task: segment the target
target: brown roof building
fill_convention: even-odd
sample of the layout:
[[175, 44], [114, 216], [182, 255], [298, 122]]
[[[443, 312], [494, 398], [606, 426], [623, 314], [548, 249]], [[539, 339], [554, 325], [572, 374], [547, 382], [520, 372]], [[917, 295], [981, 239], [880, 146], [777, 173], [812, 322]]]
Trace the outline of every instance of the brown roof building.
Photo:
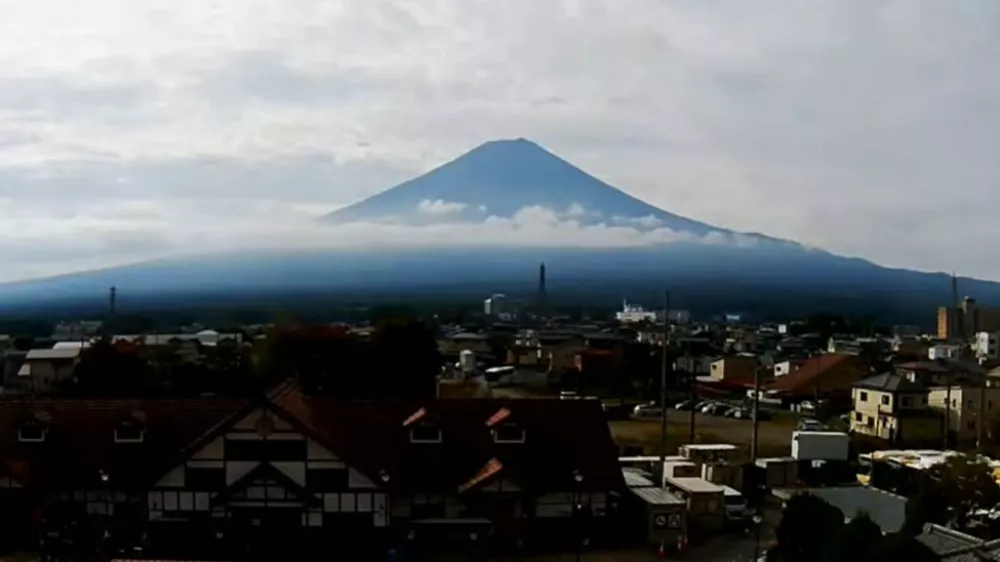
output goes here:
[[789, 374], [777, 378], [766, 386], [768, 390], [780, 391], [787, 396], [795, 398], [841, 398], [850, 396], [852, 387], [856, 382], [868, 376], [868, 364], [856, 355], [831, 353], [811, 357], [801, 363], [796, 370]]
[[403, 537], [465, 548], [469, 540], [547, 540], [586, 532], [596, 542], [622, 482], [617, 452], [597, 401], [454, 399], [418, 401], [344, 401], [307, 396], [288, 383], [254, 400], [7, 400], [0, 403], [0, 506], [42, 529], [48, 550], [94, 551], [95, 541], [113, 541], [115, 548], [142, 547], [146, 556], [225, 559], [250, 547], [258, 558], [289, 559], [298, 551], [347, 553], [372, 548], [382, 549]]

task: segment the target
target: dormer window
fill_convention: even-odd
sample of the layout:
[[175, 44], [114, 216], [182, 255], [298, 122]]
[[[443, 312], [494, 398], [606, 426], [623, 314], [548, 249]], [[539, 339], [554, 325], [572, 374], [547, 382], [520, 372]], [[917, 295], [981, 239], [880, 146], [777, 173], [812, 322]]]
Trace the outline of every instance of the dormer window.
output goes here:
[[126, 420], [119, 424], [115, 431], [114, 439], [116, 443], [141, 443], [144, 441], [145, 427], [141, 420], [136, 417], [135, 418]]
[[26, 423], [19, 428], [18, 437], [20, 442], [44, 442], [47, 434], [47, 429], [42, 424], [36, 423]]
[[437, 419], [430, 415], [425, 408], [421, 408], [404, 421], [403, 426], [409, 429], [410, 443], [440, 443], [442, 440], [442, 434], [440, 426]]
[[440, 427], [433, 421], [427, 420], [413, 425], [410, 430], [410, 439], [411, 443], [440, 443], [442, 440], [442, 433]]
[[492, 430], [493, 434], [494, 442], [502, 444], [509, 443], [525, 443], [525, 430], [517, 424], [512, 422], [509, 422], [498, 425]]

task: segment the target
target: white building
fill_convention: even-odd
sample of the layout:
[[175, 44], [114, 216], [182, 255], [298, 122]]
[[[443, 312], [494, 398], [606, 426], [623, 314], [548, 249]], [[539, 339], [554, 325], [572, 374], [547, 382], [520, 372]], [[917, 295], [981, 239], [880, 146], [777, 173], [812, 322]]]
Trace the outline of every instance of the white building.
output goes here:
[[977, 357], [987, 359], [995, 359], [1000, 358], [1000, 349], [998, 349], [998, 339], [1000, 339], [1000, 333], [994, 332], [980, 332], [976, 334], [975, 344]]
[[629, 323], [656, 322], [659, 316], [655, 311], [647, 311], [640, 306], [632, 305], [623, 300], [623, 309], [615, 314], [618, 322], [623, 323]]
[[484, 313], [489, 316], [493, 316], [505, 320], [509, 320], [513, 315], [513, 305], [505, 294], [495, 294], [484, 300]]
[[953, 345], [935, 345], [928, 348], [928, 357], [930, 360], [956, 358], [960, 355], [960, 347]]

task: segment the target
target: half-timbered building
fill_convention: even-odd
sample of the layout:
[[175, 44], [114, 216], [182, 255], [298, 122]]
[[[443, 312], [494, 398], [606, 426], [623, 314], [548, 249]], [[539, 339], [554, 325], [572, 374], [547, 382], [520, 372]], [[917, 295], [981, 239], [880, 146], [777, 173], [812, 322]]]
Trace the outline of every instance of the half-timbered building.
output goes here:
[[7, 401], [0, 404], [0, 507], [22, 537], [37, 537], [46, 549], [141, 549], [143, 553], [192, 557], [219, 556], [245, 550], [262, 557], [287, 558], [290, 553], [382, 549], [403, 544], [426, 547], [490, 543], [493, 548], [526, 547], [552, 539], [568, 544], [601, 541], [622, 481], [615, 450], [599, 404], [589, 401], [452, 399], [422, 401], [341, 401], [307, 396], [288, 383], [254, 400], [209, 399], [130, 401], [41, 400]]

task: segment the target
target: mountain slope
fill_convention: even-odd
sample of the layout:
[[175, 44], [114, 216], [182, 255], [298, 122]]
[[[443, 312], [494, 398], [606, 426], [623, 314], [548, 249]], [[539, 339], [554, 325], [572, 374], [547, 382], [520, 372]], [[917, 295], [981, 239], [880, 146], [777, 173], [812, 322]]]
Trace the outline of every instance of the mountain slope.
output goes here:
[[730, 231], [670, 213], [648, 204], [588, 174], [529, 140], [518, 139], [487, 142], [456, 159], [418, 177], [327, 215], [324, 220], [334, 223], [392, 220], [417, 223], [450, 220], [481, 221], [490, 216], [509, 218], [524, 208], [539, 206], [586, 224], [627, 224], [639, 228], [664, 227], [701, 236], [714, 232], [725, 233]]
[[[513, 217], [527, 207], [543, 207], [579, 224], [625, 224], [637, 230], [666, 229], [692, 234], [669, 242], [621, 247], [565, 247], [542, 240], [542, 245], [489, 244], [393, 249], [363, 246], [353, 249], [242, 253], [158, 261], [38, 280], [0, 285], [0, 311], [42, 306], [54, 309], [75, 302], [104, 303], [109, 285], [117, 285], [122, 309], [153, 301], [179, 306], [197, 302], [235, 302], [256, 305], [281, 298], [306, 306], [332, 295], [362, 303], [386, 294], [402, 299], [420, 293], [467, 300], [498, 292], [528, 296], [534, 293], [539, 261], [548, 264], [549, 293], [556, 301], [617, 304], [624, 297], [654, 300], [669, 286], [677, 305], [705, 313], [744, 310], [790, 316], [821, 310], [880, 314], [884, 319], [932, 324], [934, 307], [949, 300], [949, 283], [946, 275], [885, 268], [860, 259], [846, 258], [761, 235], [737, 233], [663, 211], [598, 180], [526, 139], [489, 142], [426, 174], [324, 217], [336, 237], [335, 224], [388, 221], [438, 225], [455, 221], [457, 237], [469, 223], [481, 223], [489, 217]], [[962, 279], [962, 290], [988, 304], [1000, 304], [1000, 283]]]

